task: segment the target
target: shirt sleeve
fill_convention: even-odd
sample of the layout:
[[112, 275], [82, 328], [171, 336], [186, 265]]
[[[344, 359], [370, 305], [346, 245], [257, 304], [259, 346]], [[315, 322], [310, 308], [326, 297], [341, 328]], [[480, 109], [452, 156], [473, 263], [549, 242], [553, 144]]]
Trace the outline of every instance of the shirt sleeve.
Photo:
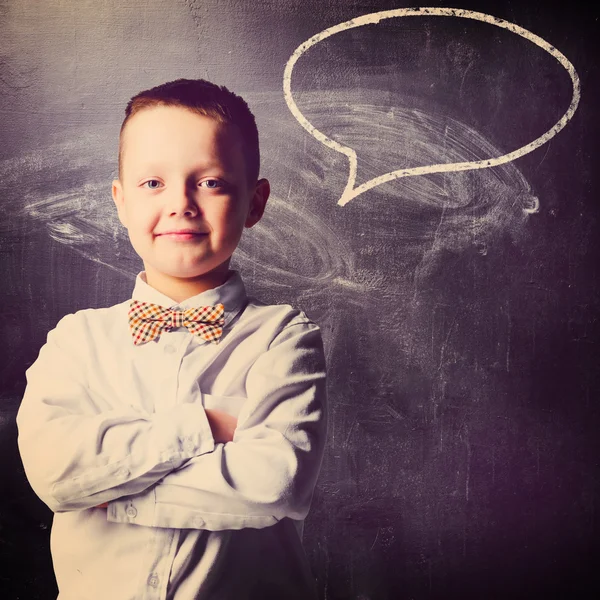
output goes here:
[[318, 326], [311, 322], [299, 322], [285, 326], [250, 369], [246, 381], [247, 399], [238, 417], [238, 423], [232, 443], [216, 444], [214, 451], [194, 458], [143, 493], [111, 502], [107, 514], [107, 520], [153, 527], [183, 528], [216, 530], [267, 527], [286, 517], [302, 520], [308, 512], [322, 460], [327, 430], [326, 399], [326, 370], [322, 339]]
[[200, 401], [176, 405], [170, 412], [147, 413], [132, 406], [118, 407], [86, 386], [84, 351], [85, 338], [77, 315], [66, 315], [48, 335], [47, 342], [40, 351], [39, 357], [27, 371], [27, 385], [17, 417], [19, 449], [27, 477], [34, 491], [53, 512], [86, 509], [125, 495], [139, 493], [191, 458], [214, 449], [214, 441], [208, 420]]

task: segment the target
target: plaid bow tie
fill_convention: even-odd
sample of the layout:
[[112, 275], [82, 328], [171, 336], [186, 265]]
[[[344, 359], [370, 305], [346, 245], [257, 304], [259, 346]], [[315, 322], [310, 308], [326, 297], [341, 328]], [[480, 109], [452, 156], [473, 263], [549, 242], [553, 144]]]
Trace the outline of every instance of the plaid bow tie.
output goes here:
[[129, 324], [135, 345], [140, 345], [159, 337], [161, 332], [184, 326], [192, 333], [199, 336], [208, 341], [218, 342], [221, 335], [224, 322], [224, 304], [213, 306], [204, 306], [178, 311], [148, 302], [132, 300], [129, 311]]

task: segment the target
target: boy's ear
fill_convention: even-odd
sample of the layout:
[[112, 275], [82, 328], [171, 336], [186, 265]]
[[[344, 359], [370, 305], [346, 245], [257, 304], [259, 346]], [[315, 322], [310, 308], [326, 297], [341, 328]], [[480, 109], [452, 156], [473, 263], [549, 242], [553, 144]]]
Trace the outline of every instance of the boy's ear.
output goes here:
[[124, 202], [124, 198], [122, 186], [120, 180], [116, 179], [112, 183], [112, 197], [117, 209], [119, 219], [123, 226], [127, 227], [125, 215]]
[[262, 218], [268, 198], [270, 194], [270, 185], [267, 179], [261, 179], [257, 181], [253, 195], [250, 201], [249, 211], [245, 223], [245, 227], [249, 228], [253, 226]]

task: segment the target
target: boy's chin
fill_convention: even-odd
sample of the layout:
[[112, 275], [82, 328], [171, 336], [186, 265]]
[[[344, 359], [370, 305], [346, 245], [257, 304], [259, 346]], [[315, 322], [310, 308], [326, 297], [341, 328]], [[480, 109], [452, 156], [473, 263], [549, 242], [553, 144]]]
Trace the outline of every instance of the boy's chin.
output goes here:
[[156, 279], [184, 281], [190, 281], [206, 279], [210, 279], [228, 272], [229, 268], [229, 260], [216, 266], [201, 266], [164, 269], [158, 269], [151, 267], [145, 267], [146, 273]]

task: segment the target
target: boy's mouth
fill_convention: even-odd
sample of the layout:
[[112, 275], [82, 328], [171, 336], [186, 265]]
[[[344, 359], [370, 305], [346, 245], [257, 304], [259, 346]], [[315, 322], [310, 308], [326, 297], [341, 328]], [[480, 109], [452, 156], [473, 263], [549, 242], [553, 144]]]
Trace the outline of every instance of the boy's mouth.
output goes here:
[[207, 232], [200, 231], [191, 229], [181, 229], [179, 230], [173, 230], [164, 232], [157, 234], [156, 233], [157, 237], [165, 237], [178, 240], [183, 240], [194, 239], [202, 237], [207, 235]]

